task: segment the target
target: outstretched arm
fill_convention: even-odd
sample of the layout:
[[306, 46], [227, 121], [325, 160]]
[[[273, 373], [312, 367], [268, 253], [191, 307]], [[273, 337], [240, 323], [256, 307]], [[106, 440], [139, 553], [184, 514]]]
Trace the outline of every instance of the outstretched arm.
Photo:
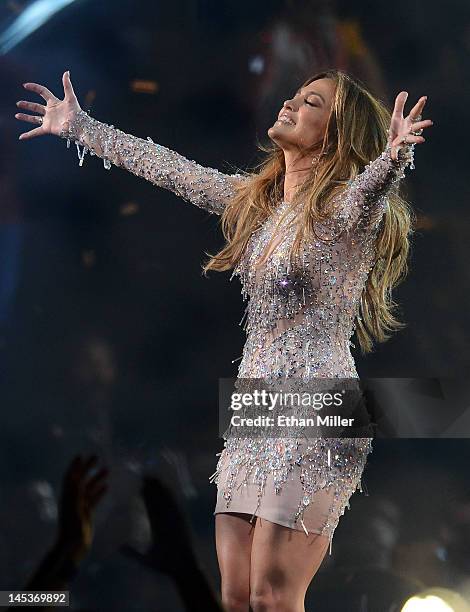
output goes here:
[[387, 198], [393, 185], [405, 176], [405, 169], [409, 166], [414, 169], [414, 146], [425, 141], [421, 134], [424, 128], [434, 125], [431, 120], [421, 120], [421, 113], [427, 100], [426, 96], [420, 99], [406, 118], [402, 115], [407, 96], [407, 92], [401, 92], [396, 99], [389, 132], [389, 140], [386, 148], [381, 155], [367, 166], [350, 184], [341, 195], [340, 217], [343, 225], [348, 229], [354, 228], [364, 231], [370, 231], [377, 227], [383, 215], [387, 205]]
[[212, 213], [221, 214], [230, 198], [234, 195], [237, 184], [244, 179], [240, 174], [226, 175], [216, 169], [204, 167], [172, 150], [153, 142], [150, 138], [144, 139], [125, 133], [111, 125], [100, 122], [80, 110], [60, 135], [84, 147], [80, 156], [80, 163], [87, 151], [102, 158], [107, 169], [113, 164], [146, 179], [156, 185], [170, 190], [184, 199]]
[[23, 84], [25, 88], [38, 94], [46, 101], [46, 105], [22, 101], [16, 103], [20, 107], [40, 114], [30, 115], [19, 113], [14, 116], [19, 119], [39, 126], [20, 135], [21, 140], [47, 134], [54, 134], [77, 144], [81, 166], [86, 152], [103, 158], [105, 168], [109, 169], [114, 164], [148, 180], [154, 184], [168, 189], [190, 202], [210, 212], [221, 214], [230, 198], [235, 194], [236, 186], [246, 179], [241, 174], [227, 175], [215, 169], [204, 167], [161, 145], [153, 143], [150, 137], [146, 140], [123, 132], [113, 126], [102, 123], [91, 117], [81, 109], [72, 87], [69, 71], [63, 74], [64, 100], [59, 100], [44, 86], [34, 83]]

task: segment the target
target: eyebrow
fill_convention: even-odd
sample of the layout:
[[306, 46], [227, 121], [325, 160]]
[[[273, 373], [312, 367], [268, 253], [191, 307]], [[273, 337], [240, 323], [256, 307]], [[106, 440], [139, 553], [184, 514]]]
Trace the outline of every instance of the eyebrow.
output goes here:
[[[326, 104], [324, 97], [319, 93], [315, 91], [312, 90], [305, 93], [307, 94], [304, 95], [315, 95], [321, 98], [324, 104], [325, 102]], [[301, 93], [301, 89], [298, 89], [296, 93], [296, 95], [300, 93]]]

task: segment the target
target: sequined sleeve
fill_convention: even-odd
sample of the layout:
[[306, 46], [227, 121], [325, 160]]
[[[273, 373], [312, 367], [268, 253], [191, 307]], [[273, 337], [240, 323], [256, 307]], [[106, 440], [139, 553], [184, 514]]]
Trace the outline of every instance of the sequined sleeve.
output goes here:
[[349, 230], [354, 229], [368, 232], [378, 227], [388, 204], [388, 196], [392, 188], [397, 184], [399, 180], [405, 177], [405, 170], [407, 166], [414, 170], [414, 144], [402, 146], [399, 150], [397, 160], [391, 159], [391, 148], [389, 144], [379, 157], [365, 167], [364, 171], [351, 181], [348, 186], [341, 195], [341, 203], [339, 215], [343, 226]]
[[150, 138], [144, 139], [125, 133], [111, 125], [99, 122], [81, 109], [61, 134], [61, 138], [66, 138], [69, 146], [72, 140], [77, 146], [81, 166], [86, 152], [103, 158], [104, 167], [109, 170], [112, 164], [125, 169], [147, 180], [156, 185], [170, 190], [184, 199], [211, 213], [221, 214], [230, 198], [234, 195], [237, 185], [246, 178], [240, 174], [226, 175], [216, 169], [204, 167], [172, 150], [153, 142]]

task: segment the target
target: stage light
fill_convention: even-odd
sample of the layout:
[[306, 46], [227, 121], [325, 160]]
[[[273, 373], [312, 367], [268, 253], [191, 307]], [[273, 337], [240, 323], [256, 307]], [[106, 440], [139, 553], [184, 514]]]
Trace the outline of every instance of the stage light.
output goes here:
[[409, 599], [402, 608], [401, 612], [470, 612], [470, 606], [462, 596], [455, 592], [448, 589], [440, 588], [432, 588], [417, 594]]
[[453, 608], [445, 603], [441, 598], [432, 595], [428, 595], [423, 598], [421, 597], [415, 596], [408, 600], [402, 610], [402, 612], [454, 612]]
[[137, 203], [133, 202], [127, 202], [129, 203], [122, 204], [119, 209], [119, 214], [122, 216], [129, 216], [137, 214], [139, 211], [139, 206]]
[[81, 256], [82, 262], [84, 266], [89, 268], [94, 266], [96, 262], [96, 257], [95, 252], [96, 251], [88, 249], [90, 250], [83, 250], [81, 254]]
[[156, 81], [150, 80], [139, 79], [135, 79], [130, 83], [131, 90], [137, 93], [156, 94], [159, 90], [159, 85]]
[[249, 63], [249, 70], [251, 73], [258, 74], [262, 74], [265, 68], [265, 61], [263, 57], [259, 55], [250, 58]]
[[5, 31], [0, 34], [0, 54], [4, 55], [32, 33], [38, 29], [55, 14], [76, 0], [35, 0], [21, 12], [21, 13]]

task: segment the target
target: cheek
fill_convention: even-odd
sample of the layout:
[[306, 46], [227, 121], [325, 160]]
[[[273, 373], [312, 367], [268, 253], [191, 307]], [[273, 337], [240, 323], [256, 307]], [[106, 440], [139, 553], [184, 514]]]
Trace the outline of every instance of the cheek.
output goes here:
[[302, 140], [306, 143], [316, 139], [323, 135], [325, 128], [326, 124], [324, 118], [318, 115], [314, 117], [312, 116], [301, 118], [296, 127], [297, 130], [300, 135]]
[[319, 113], [311, 113], [308, 115], [304, 114], [299, 122], [298, 127], [301, 127], [303, 132], [313, 134], [317, 133], [323, 130], [325, 126], [325, 121], [323, 115]]
[[310, 122], [311, 130], [314, 131], [318, 132], [319, 131], [323, 131], [325, 127], [325, 120], [323, 116], [315, 116], [317, 117], [311, 119]]

